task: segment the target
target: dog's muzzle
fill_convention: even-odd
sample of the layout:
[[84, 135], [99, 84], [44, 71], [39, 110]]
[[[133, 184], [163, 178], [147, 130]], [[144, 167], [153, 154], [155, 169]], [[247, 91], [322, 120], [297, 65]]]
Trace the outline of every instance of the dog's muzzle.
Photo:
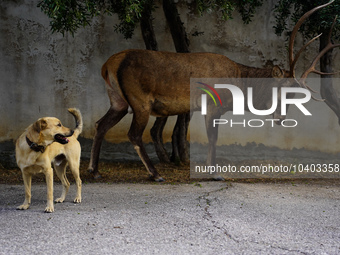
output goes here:
[[54, 136], [55, 141], [61, 144], [67, 144], [69, 141], [70, 140], [66, 138], [69, 137], [73, 135], [74, 131], [71, 131], [70, 134], [67, 135], [57, 134]]

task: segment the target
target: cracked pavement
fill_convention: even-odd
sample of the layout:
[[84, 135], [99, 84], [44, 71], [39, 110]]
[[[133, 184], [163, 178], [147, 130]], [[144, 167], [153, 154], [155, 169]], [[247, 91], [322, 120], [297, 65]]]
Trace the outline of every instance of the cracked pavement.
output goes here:
[[[19, 211], [15, 209], [24, 199], [24, 185], [0, 185], [0, 254], [155, 254], [294, 254], [340, 254], [340, 185], [336, 183], [326, 184], [259, 183], [251, 184], [245, 183], [204, 182], [199, 183], [175, 185], [153, 184], [83, 184], [83, 199], [81, 204], [72, 204], [75, 193], [75, 184], [71, 185], [70, 191], [63, 204], [55, 204], [55, 213], [43, 213], [46, 201], [46, 186], [42, 184], [32, 184], [32, 205], [27, 211]], [[61, 191], [61, 184], [55, 184], [54, 193], [56, 198]]]

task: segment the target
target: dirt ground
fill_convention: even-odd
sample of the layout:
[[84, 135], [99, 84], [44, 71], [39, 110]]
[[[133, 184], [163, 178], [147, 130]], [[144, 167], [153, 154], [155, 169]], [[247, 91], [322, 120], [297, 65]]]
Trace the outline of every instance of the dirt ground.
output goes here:
[[[87, 170], [89, 161], [83, 160], [80, 166], [80, 174], [81, 178], [84, 183], [152, 183], [144, 166], [141, 162], [99, 162], [99, 170], [102, 178], [98, 179], [94, 179], [92, 174]], [[190, 182], [189, 164], [185, 165], [163, 164], [157, 164], [156, 167], [164, 178], [166, 178], [165, 183], [185, 183]], [[15, 184], [22, 183], [22, 178], [20, 168], [5, 169], [0, 163], [0, 183], [5, 184]], [[44, 174], [38, 174], [33, 176], [33, 182], [36, 183], [45, 182]], [[67, 169], [67, 176], [70, 182], [74, 180], [71, 172]], [[58, 177], [55, 174], [55, 181], [59, 181]]]
[[[88, 168], [89, 161], [82, 159], [80, 167], [80, 175], [83, 183], [130, 183], [151, 184], [155, 182], [149, 178], [149, 176], [144, 166], [141, 162], [115, 162], [101, 161], [99, 164], [99, 170], [101, 175], [101, 179], [94, 179], [92, 174], [87, 170]], [[159, 163], [155, 165], [162, 177], [165, 179], [164, 184], [196, 183], [204, 181], [208, 181], [208, 179], [194, 179], [190, 178], [190, 164], [182, 164], [180, 165]], [[320, 184], [340, 184], [340, 179], [303, 179], [299, 178], [295, 179], [290, 178], [288, 179], [283, 179], [257, 178], [255, 179], [227, 179], [226, 182], [257, 183], [284, 183], [289, 182], [293, 184], [300, 183], [304, 183], [311, 184], [315, 183]], [[10, 168], [12, 169], [4, 168], [0, 163], [0, 184], [22, 184], [23, 182], [21, 172], [19, 168]], [[33, 183], [45, 183], [45, 178], [44, 174], [38, 174], [33, 176]], [[67, 176], [71, 184], [74, 180], [72, 174], [68, 169], [67, 171]], [[56, 174], [54, 177], [55, 182], [60, 182]], [[240, 162], [237, 164], [242, 164], [245, 162]]]

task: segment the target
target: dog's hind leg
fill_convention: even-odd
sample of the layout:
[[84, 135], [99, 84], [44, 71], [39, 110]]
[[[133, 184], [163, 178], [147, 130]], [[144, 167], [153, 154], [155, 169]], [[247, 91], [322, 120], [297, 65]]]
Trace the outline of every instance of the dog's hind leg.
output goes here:
[[70, 185], [70, 184], [66, 176], [66, 171], [67, 161], [65, 160], [60, 161], [62, 162], [54, 162], [53, 165], [55, 170], [58, 177], [61, 181], [63, 188], [61, 196], [55, 200], [56, 203], [60, 203], [64, 202], [66, 196], [68, 192]]
[[[75, 196], [74, 203], [81, 203], [81, 196], [82, 182], [80, 178], [79, 167], [79, 158], [75, 158], [74, 160], [69, 160], [69, 166], [72, 173], [74, 177], [76, 183], [77, 189], [76, 198]], [[79, 154], [80, 156], [80, 153]]]
[[28, 209], [31, 203], [31, 187], [32, 175], [29, 173], [23, 172], [22, 176], [23, 176], [24, 185], [25, 189], [25, 199], [23, 204], [16, 208], [19, 210], [24, 210]]

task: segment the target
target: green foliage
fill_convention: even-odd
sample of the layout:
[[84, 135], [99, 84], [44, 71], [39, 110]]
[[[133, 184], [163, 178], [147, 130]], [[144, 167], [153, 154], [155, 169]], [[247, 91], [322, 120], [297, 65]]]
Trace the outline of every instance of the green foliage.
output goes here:
[[96, 15], [100, 14], [100, 11], [94, 3], [93, 1], [62, 0], [46, 0], [39, 2], [38, 7], [51, 19], [50, 24], [52, 32], [59, 32], [64, 35], [65, 32], [69, 32], [73, 35], [76, 30], [80, 27], [84, 27], [89, 24], [91, 19]]
[[[289, 17], [294, 25], [302, 15], [315, 7], [326, 3], [330, 0], [312, 0], [308, 1], [304, 0], [280, 0], [274, 9], [276, 21], [276, 25], [274, 27], [276, 35], [281, 35], [285, 31], [289, 29], [287, 23]], [[340, 0], [336, 0], [329, 6], [319, 10], [308, 18], [303, 24], [300, 29], [300, 31], [304, 36], [306, 38], [311, 38], [321, 33], [329, 30], [335, 18], [340, 12]], [[333, 31], [333, 35], [339, 34], [340, 30], [340, 18], [338, 15]]]
[[114, 26], [116, 32], [119, 32], [123, 34], [125, 38], [131, 38], [134, 30], [143, 12], [144, 8], [154, 8], [153, 1], [151, 0], [129, 0], [125, 1], [105, 0], [42, 0], [38, 5], [45, 14], [51, 19], [50, 24], [52, 32], [59, 32], [63, 34], [70, 32], [73, 36], [78, 28], [87, 26], [95, 16], [106, 14], [109, 15], [117, 14], [119, 19], [120, 23]]
[[[38, 7], [51, 19], [50, 24], [52, 32], [59, 32], [65, 35], [68, 31], [73, 35], [81, 27], [85, 27], [90, 24], [93, 18], [100, 15], [112, 15], [117, 14], [119, 20], [118, 24], [114, 25], [114, 30], [124, 35], [126, 39], [131, 38], [136, 27], [144, 11], [148, 10], [154, 11], [155, 7], [154, 0], [68, 0], [42, 0], [38, 3]], [[257, 7], [262, 6], [263, 0], [197, 0], [193, 3], [197, 8], [199, 14], [216, 12], [220, 13], [223, 20], [231, 19], [233, 11], [236, 10], [240, 13], [244, 22], [249, 23], [253, 17]]]
[[232, 13], [235, 9], [235, 5], [231, 1], [217, 0], [197, 0], [196, 3], [199, 14], [202, 15], [205, 13], [209, 14], [215, 11], [220, 12], [223, 20], [227, 20], [231, 18], [232, 18]]
[[120, 21], [120, 24], [114, 25], [115, 31], [124, 35], [125, 39], [131, 38], [136, 27], [143, 13], [146, 9], [152, 11], [155, 9], [154, 0], [129, 0], [127, 1], [111, 1], [111, 6], [107, 6], [110, 8], [106, 8], [113, 14], [117, 14]]
[[263, 2], [262, 0], [240, 0], [236, 1], [236, 4], [238, 12], [241, 14], [242, 19], [245, 24], [249, 24], [254, 16], [255, 12], [258, 7], [262, 6]]
[[198, 14], [202, 15], [205, 13], [210, 13], [214, 12], [221, 13], [222, 20], [227, 20], [232, 19], [232, 14], [236, 9], [241, 15], [242, 19], [244, 23], [248, 24], [254, 16], [256, 9], [263, 4], [263, 0], [233, 0], [235, 1], [229, 0], [197, 0], [196, 3]]

